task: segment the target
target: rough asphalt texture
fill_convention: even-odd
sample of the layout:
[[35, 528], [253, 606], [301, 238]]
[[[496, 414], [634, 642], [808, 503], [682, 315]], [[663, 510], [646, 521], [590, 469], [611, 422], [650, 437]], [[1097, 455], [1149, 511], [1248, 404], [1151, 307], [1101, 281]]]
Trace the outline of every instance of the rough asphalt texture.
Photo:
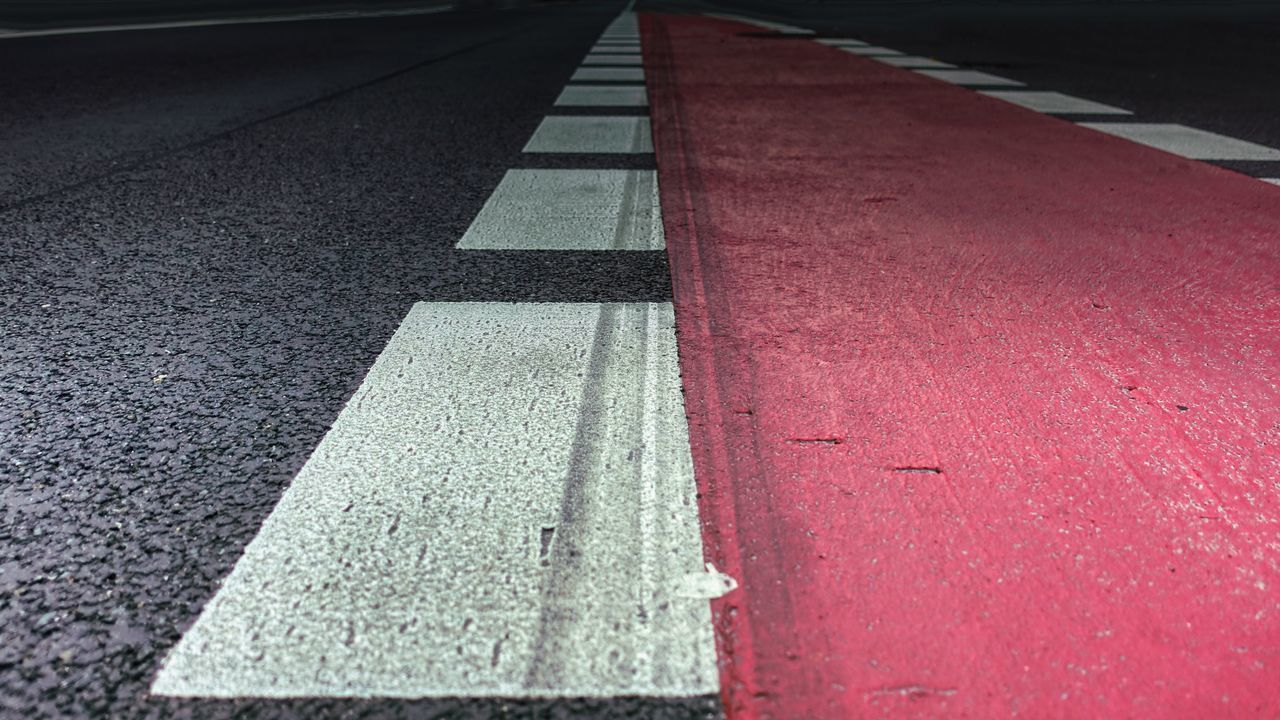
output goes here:
[[[671, 299], [663, 253], [456, 252], [452, 248], [508, 167], [652, 167], [652, 156], [617, 158], [521, 155], [520, 150], [545, 113], [586, 113], [551, 105], [584, 53], [621, 6], [617, 3], [590, 10], [575, 6], [469, 14], [195, 29], [0, 41], [0, 318], [0, 717], [703, 717], [718, 714], [716, 700], [548, 702], [166, 701], [145, 695], [160, 660], [199, 613], [413, 303], [420, 300], [646, 301]], [[851, 10], [778, 19], [938, 58], [1135, 111], [1134, 121], [1179, 122], [1280, 148], [1276, 16], [1082, 17], [860, 18]], [[1259, 176], [1280, 176], [1273, 163], [1236, 167]]]
[[613, 3], [589, 11], [578, 7], [28, 39], [0, 41], [0, 169], [0, 474], [0, 716], [59, 717], [704, 717], [718, 714], [714, 699], [543, 702], [171, 701], [146, 696], [159, 662], [199, 613], [415, 300], [662, 301], [670, 298], [663, 253], [454, 252], [454, 245], [507, 168], [529, 163], [520, 150], [600, 31], [621, 8]]

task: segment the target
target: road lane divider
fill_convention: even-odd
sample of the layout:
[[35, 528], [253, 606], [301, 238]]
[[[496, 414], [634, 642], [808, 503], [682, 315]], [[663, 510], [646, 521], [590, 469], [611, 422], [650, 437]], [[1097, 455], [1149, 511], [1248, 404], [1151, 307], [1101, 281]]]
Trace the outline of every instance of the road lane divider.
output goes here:
[[218, 697], [689, 696], [715, 693], [717, 672], [705, 589], [725, 581], [704, 567], [670, 303], [587, 304], [417, 303], [200, 617], [165, 661], [152, 690], [157, 695]]
[[526, 169], [509, 170], [457, 245], [461, 250], [591, 250], [658, 251], [665, 249], [656, 173], [647, 170]]
[[1210, 160], [1280, 161], [1280, 150], [1254, 143], [1178, 124], [1168, 123], [1121, 123], [1083, 122], [1081, 126], [1119, 137], [1191, 159]]

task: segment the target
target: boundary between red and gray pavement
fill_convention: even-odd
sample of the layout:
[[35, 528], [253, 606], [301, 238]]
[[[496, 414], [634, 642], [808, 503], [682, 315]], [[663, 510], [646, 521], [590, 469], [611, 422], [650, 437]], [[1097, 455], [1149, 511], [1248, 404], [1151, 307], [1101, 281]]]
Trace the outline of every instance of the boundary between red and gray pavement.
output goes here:
[[1270, 679], [1280, 654], [1275, 588], [1280, 580], [1278, 414], [1280, 213], [1276, 189], [1236, 173], [1104, 134], [863, 55], [804, 41], [770, 42], [725, 19], [648, 15], [642, 26], [689, 423], [709, 560], [740, 581], [742, 589], [714, 602], [726, 709], [732, 717], [994, 716], [1257, 716], [1280, 711], [1280, 693]]

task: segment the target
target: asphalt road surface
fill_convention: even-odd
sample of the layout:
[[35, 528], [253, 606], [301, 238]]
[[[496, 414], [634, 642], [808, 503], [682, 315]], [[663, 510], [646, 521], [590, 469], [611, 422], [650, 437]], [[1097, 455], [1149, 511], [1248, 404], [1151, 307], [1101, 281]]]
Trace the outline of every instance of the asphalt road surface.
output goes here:
[[[714, 350], [716, 319], [702, 339], [679, 315], [703, 307], [674, 293], [658, 215], [645, 214], [668, 167], [661, 133], [655, 158], [644, 107], [608, 99], [556, 104], [566, 86], [633, 89], [648, 80], [651, 105], [689, 103], [689, 138], [752, 147], [738, 124], [715, 125], [716, 97], [701, 110], [678, 76], [576, 75], [590, 49], [631, 54], [623, 2], [580, 2], [497, 10], [8, 38], [0, 37], [0, 438], [0, 716], [66, 718], [93, 717], [671, 717], [768, 716], [773, 689], [817, 687], [815, 679], [738, 681], [724, 635], [736, 631], [725, 605], [697, 614], [729, 587], [689, 590], [689, 614], [645, 641], [689, 660], [676, 675], [631, 692], [591, 692], [572, 665], [527, 674], [529, 687], [572, 687], [573, 692], [464, 692], [470, 674], [424, 699], [413, 692], [293, 693], [294, 698], [171, 697], [151, 691], [163, 664], [222, 587], [232, 609], [238, 592], [256, 593], [249, 560], [242, 578], [222, 584], [243, 554], [273, 568], [267, 530], [260, 555], [244, 554], [270, 515], [279, 538], [300, 518], [325, 513], [326, 490], [357, 472], [308, 464], [314, 453], [361, 467], [372, 445], [353, 398], [457, 387], [460, 406], [479, 407], [497, 395], [532, 407], [551, 394], [595, 424], [643, 428], [641, 439], [556, 427], [562, 415], [519, 427], [481, 416], [495, 436], [533, 437], [524, 456], [465, 451], [452, 467], [567, 466], [571, 485], [584, 474], [578, 445], [594, 443], [618, 468], [634, 460], [626, 443], [672, 449], [636, 477], [674, 478], [670, 493], [692, 516], [646, 510], [646, 496], [585, 509], [551, 492], [560, 520], [528, 517], [530, 567], [553, 568], [510, 583], [545, 599], [587, 566], [606, 605], [617, 605], [611, 573], [647, 574], [652, 544], [630, 546], [593, 524], [619, 556], [591, 556], [588, 537], [562, 541], [576, 513], [666, 518], [649, 535], [684, 539], [656, 552], [700, 565], [693, 483], [725, 470], [702, 455], [711, 433], [733, 428], [702, 416], [686, 384], [693, 462], [679, 407], [669, 303], [674, 303], [684, 364], [707, 342], [708, 364], [735, 362]], [[1126, 123], [1175, 123], [1268, 148], [1280, 148], [1280, 16], [1259, 9], [1115, 15], [1063, 7], [1048, 15], [955, 10], [939, 15], [805, 9], [660, 2], [636, 10], [739, 13], [872, 44], [1128, 111]], [[588, 172], [617, 184], [623, 208], [641, 207], [608, 246], [561, 241], [557, 223], [576, 212], [525, 199], [521, 217], [548, 217], [544, 240], [532, 241], [490, 200], [558, 179], [547, 171]], [[513, 371], [491, 358], [496, 348], [521, 348], [551, 375], [596, 381], [648, 372], [635, 388], [619, 380], [603, 396], [572, 383], [526, 397], [483, 376]], [[796, 208], [805, 202], [804, 180], [761, 190], [706, 180], [707, 204], [746, 218], [773, 197]], [[674, 25], [643, 28], [647, 68], [703, 52]], [[956, 690], [922, 683], [869, 691], [867, 713], [910, 714], [912, 707], [876, 705], [882, 697], [949, 703]], [[727, 35], [759, 57], [813, 39], [746, 25]], [[1280, 159], [1252, 151], [1206, 161], [1255, 178], [1280, 178]], [[539, 651], [579, 627], [544, 607], [527, 642]], [[412, 362], [445, 346], [458, 357], [394, 386], [396, 352]], [[789, 274], [812, 258], [760, 259], [785, 287], [833, 298]], [[399, 543], [401, 514], [369, 515], [381, 543]], [[480, 560], [461, 564], [452, 546], [440, 549], [438, 563], [468, 583]], [[597, 337], [595, 346], [537, 345], [565, 327]], [[618, 124], [554, 126], [543, 119], [565, 116], [627, 123], [626, 146], [615, 146]], [[586, 309], [552, 321], [522, 314], [531, 302]], [[708, 559], [721, 551], [707, 503], [699, 494]], [[207, 638], [258, 610], [209, 614]], [[481, 669], [499, 671], [503, 637], [478, 649]], [[411, 437], [416, 422], [393, 403], [375, 406]], [[496, 484], [487, 498], [519, 498], [535, 489]], [[655, 385], [672, 392], [616, 419]], [[482, 304], [514, 309], [459, 318], [449, 313]], [[1087, 112], [1063, 116], [1079, 122], [1116, 122], [1115, 114]], [[442, 374], [456, 367], [480, 368], [465, 386]], [[815, 434], [788, 440], [826, 447], [847, 441]], [[721, 581], [712, 567], [704, 577], [677, 573], [663, 582]], [[758, 298], [710, 295], [745, 312]], [[297, 507], [274, 510], [295, 477]], [[721, 632], [718, 693], [710, 632]], [[663, 195], [667, 231], [685, 227]], [[537, 454], [563, 439], [569, 459]], [[785, 58], [797, 68], [817, 57], [802, 49]], [[665, 603], [639, 604], [644, 627]], [[804, 711], [838, 717], [837, 705], [814, 704]], [[766, 652], [769, 632], [754, 626], [756, 650]], [[1263, 337], [1254, 350], [1269, 359], [1276, 341]], [[444, 511], [431, 522], [471, 527]], [[925, 462], [898, 471], [943, 474]], [[726, 404], [739, 391], [720, 374]], [[468, 602], [501, 606], [497, 592]], [[788, 645], [783, 666], [803, 663]], [[1253, 653], [1276, 663], [1274, 645]], [[757, 514], [740, 525], [771, 526]], [[757, 204], [734, 208], [734, 193]], [[387, 666], [413, 673], [401, 657]], [[456, 329], [484, 327], [479, 339]]]

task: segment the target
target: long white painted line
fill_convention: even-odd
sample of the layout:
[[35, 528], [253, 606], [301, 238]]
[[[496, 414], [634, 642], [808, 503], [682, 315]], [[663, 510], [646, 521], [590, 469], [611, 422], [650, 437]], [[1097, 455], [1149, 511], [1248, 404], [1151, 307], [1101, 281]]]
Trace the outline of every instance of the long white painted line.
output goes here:
[[567, 85], [555, 102], [555, 106], [596, 107], [648, 107], [646, 89], [642, 86], [581, 86]]
[[647, 170], [519, 169], [509, 170], [456, 246], [463, 250], [594, 250], [655, 251], [665, 249], [656, 172]]
[[899, 56], [904, 54], [899, 51], [884, 47], [876, 46], [837, 46], [842, 50], [851, 53], [864, 56]]
[[644, 75], [643, 68], [592, 68], [578, 68], [571, 77], [571, 81], [644, 81]]
[[541, 123], [523, 149], [527, 153], [648, 153], [653, 151], [649, 118], [641, 116], [547, 116]]
[[637, 54], [590, 54], [584, 57], [582, 65], [610, 65], [621, 66], [630, 65], [637, 66], [642, 65], [642, 56]]
[[1012, 90], [1014, 91], [979, 91], [984, 95], [1003, 100], [1039, 112], [1051, 114], [1096, 114], [1131, 115], [1132, 111], [1056, 92]]
[[872, 56], [872, 59], [895, 67], [915, 69], [922, 68], [928, 68], [947, 69], [954, 68], [957, 66], [930, 58], [901, 55], [899, 56]]
[[1280, 185], [1280, 178], [1259, 178], [1264, 182], [1273, 184]]
[[20, 38], [166, 29], [213, 26], [344, 19], [411, 16], [446, 12], [453, 9], [453, 4], [435, 4], [426, 7], [389, 10], [356, 11], [294, 14], [290, 15], [213, 19], [112, 25], [106, 26], [88, 26], [27, 30], [0, 29], [0, 40]]
[[725, 592], [733, 582], [704, 567], [687, 434], [678, 378], [672, 307], [669, 303], [596, 304], [420, 303], [414, 306], [361, 385], [196, 622], [166, 660], [151, 690], [157, 695], [206, 697], [693, 696], [718, 692], [716, 657], [707, 598]]
[[864, 47], [870, 44], [860, 40], [844, 38], [816, 38], [816, 42], [832, 46], [841, 47]]
[[1099, 123], [1087, 122], [1080, 125], [1191, 159], [1208, 160], [1238, 160], [1271, 161], [1280, 160], [1280, 150], [1198, 129], [1176, 124], [1154, 123]]
[[914, 71], [936, 79], [963, 86], [1023, 86], [1023, 83], [1009, 79], [979, 71], [959, 69], [954, 70], [944, 69], [920, 69]]

